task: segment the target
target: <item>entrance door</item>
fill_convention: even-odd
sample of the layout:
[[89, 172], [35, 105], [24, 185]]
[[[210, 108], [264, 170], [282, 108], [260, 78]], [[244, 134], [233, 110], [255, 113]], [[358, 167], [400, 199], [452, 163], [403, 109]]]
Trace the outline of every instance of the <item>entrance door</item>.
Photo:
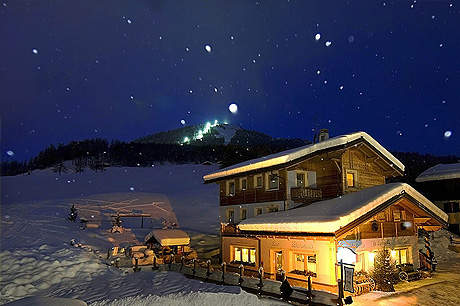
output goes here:
[[277, 280], [281, 280], [282, 277], [281, 272], [283, 269], [283, 253], [282, 251], [279, 251], [275, 252], [276, 277]]

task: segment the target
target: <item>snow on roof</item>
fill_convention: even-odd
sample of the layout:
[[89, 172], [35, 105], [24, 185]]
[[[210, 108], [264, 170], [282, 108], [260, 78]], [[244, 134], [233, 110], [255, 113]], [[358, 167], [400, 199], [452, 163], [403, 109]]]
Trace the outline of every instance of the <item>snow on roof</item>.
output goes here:
[[404, 192], [411, 196], [422, 205], [446, 222], [448, 218], [447, 214], [409, 185], [404, 183], [392, 183], [372, 187], [356, 192], [332, 199], [313, 203], [307, 206], [280, 212], [260, 215], [243, 221], [238, 225], [239, 229], [245, 231], [293, 232], [318, 233], [334, 233], [341, 228], [372, 210], [393, 197]]
[[145, 237], [144, 242], [146, 242], [153, 237], [163, 246], [184, 245], [188, 245], [190, 242], [190, 238], [187, 233], [182, 230], [178, 229], [160, 229], [156, 230], [153, 230]]
[[281, 152], [244, 162], [216, 171], [206, 175], [203, 178], [205, 182], [218, 179], [237, 174], [240, 174], [248, 171], [266, 168], [271, 166], [280, 165], [314, 153], [319, 151], [336, 147], [341, 145], [345, 145], [361, 138], [365, 140], [379, 152], [383, 155], [396, 167], [403, 171], [404, 171], [404, 165], [395, 157], [368, 134], [364, 132], [355, 132], [357, 133], [347, 134], [331, 138], [320, 142]]
[[416, 179], [417, 182], [423, 182], [439, 180], [443, 180], [460, 178], [460, 163], [456, 163], [452, 164], [439, 164], [432, 167], [428, 169], [419, 175]]

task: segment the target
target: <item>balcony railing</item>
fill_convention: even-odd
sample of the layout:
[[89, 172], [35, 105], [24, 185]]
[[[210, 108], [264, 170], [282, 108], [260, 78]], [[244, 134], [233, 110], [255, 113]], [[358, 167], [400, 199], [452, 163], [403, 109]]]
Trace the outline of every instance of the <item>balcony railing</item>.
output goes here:
[[234, 195], [222, 196], [220, 198], [220, 206], [246, 204], [263, 202], [282, 201], [286, 200], [286, 195], [284, 190], [266, 190], [262, 188], [258, 188], [254, 189], [237, 191]]
[[322, 192], [321, 188], [298, 187], [297, 187], [292, 187], [291, 190], [291, 200], [297, 203], [301, 203], [310, 202], [317, 200], [322, 199]]

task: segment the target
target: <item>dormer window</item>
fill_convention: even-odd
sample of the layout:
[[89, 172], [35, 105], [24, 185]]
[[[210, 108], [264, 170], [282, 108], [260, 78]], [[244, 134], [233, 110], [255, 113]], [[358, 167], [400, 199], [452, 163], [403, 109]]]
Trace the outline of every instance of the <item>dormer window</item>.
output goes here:
[[255, 187], [258, 188], [263, 187], [263, 180], [262, 175], [257, 175], [254, 180], [255, 182]]

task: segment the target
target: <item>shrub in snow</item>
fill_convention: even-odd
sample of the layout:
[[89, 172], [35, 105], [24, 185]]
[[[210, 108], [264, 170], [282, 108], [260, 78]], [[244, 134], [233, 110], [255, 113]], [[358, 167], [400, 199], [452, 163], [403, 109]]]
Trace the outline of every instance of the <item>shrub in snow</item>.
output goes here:
[[75, 222], [78, 215], [77, 209], [76, 209], [74, 205], [72, 205], [72, 206], [69, 213], [69, 217], [67, 219], [73, 222]]

